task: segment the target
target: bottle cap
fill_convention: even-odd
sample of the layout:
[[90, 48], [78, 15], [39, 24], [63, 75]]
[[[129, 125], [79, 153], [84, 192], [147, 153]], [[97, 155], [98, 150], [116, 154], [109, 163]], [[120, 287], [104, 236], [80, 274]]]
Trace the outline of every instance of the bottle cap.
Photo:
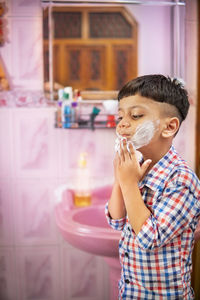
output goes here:
[[77, 102], [73, 101], [72, 103], [72, 107], [75, 107], [79, 104]]

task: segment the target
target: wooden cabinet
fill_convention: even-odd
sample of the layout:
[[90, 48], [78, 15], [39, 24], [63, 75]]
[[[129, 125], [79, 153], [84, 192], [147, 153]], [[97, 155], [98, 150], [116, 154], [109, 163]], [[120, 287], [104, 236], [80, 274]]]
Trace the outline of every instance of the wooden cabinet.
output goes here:
[[[53, 8], [53, 22], [54, 26], [53, 30], [54, 34], [53, 43], [53, 75], [54, 81], [64, 86], [71, 86], [83, 90], [116, 90], [120, 88], [129, 80], [137, 76], [137, 24], [131, 15], [123, 7], [111, 8], [68, 8], [60, 7], [58, 8]], [[49, 81], [48, 60], [48, 36], [47, 15], [44, 10], [44, 73], [45, 81]]]

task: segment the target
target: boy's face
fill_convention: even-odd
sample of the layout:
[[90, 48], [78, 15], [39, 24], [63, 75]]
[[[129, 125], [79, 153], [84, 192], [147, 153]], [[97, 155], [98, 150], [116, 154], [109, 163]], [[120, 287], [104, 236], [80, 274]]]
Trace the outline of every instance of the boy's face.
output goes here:
[[119, 136], [127, 138], [127, 140], [133, 141], [134, 146], [139, 149], [145, 146], [151, 142], [155, 135], [159, 134], [160, 123], [162, 122], [161, 106], [162, 104], [158, 102], [152, 100], [148, 98], [143, 97], [139, 95], [135, 95], [133, 96], [125, 97], [120, 100], [119, 105], [118, 118], [119, 122], [116, 128], [116, 131]]

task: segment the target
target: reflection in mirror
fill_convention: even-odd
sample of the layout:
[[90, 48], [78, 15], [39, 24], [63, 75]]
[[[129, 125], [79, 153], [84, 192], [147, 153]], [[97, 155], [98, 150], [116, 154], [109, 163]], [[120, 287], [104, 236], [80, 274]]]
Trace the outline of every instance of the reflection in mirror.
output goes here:
[[61, 5], [57, 5], [55, 0], [53, 5], [47, 5], [43, 12], [44, 69], [45, 90], [55, 90], [54, 98], [56, 98], [58, 89], [67, 86], [71, 86], [86, 93], [86, 98], [91, 97], [99, 97], [99, 93], [105, 97], [107, 91], [109, 92], [108, 99], [112, 90], [116, 96], [116, 90], [120, 89], [127, 81], [139, 75], [147, 73], [162, 73], [172, 76], [176, 75], [183, 78], [183, 67], [184, 39], [184, 3], [166, 2], [162, 1], [156, 1], [156, 5], [107, 5], [103, 4], [93, 5], [78, 5], [72, 0], [73, 5], [69, 5], [66, 0]]
[[[53, 25], [53, 73], [54, 87], [59, 88], [62, 86], [73, 86], [73, 88], [81, 90], [93, 90], [97, 91], [108, 90], [117, 90], [130, 79], [137, 76], [137, 24], [134, 18], [126, 9], [121, 7], [113, 8], [102, 8], [98, 7], [94, 8], [80, 8], [54, 7], [52, 11]], [[48, 10], [44, 10], [44, 74], [45, 82], [48, 82], [49, 76], [49, 69], [48, 26]]]

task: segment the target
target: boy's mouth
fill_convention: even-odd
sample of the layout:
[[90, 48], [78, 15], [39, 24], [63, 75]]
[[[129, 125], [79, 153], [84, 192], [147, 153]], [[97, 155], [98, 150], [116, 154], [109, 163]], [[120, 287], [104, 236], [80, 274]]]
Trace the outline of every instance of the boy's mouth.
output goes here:
[[129, 138], [130, 140], [133, 135], [122, 133], [117, 133], [117, 136], [120, 138], [126, 138], [128, 140]]
[[120, 135], [120, 136], [127, 139], [128, 141], [131, 137], [131, 136], [127, 134], [124, 134]]

